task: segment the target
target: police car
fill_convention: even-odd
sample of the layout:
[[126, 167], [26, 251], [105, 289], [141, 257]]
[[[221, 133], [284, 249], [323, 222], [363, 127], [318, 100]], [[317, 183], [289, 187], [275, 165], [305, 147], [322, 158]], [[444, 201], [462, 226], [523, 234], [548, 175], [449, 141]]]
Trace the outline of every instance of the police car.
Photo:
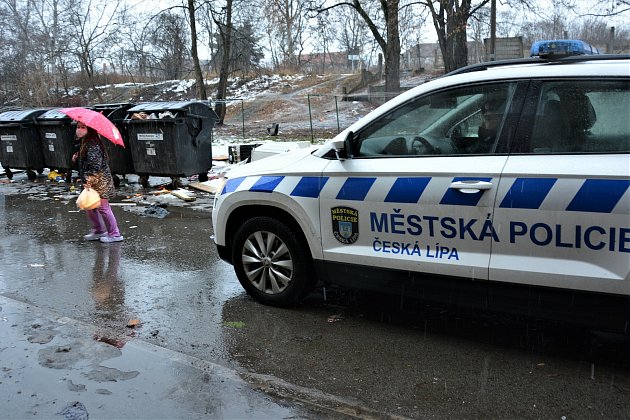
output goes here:
[[423, 84], [387, 102], [315, 150], [300, 150], [243, 165], [230, 171], [215, 199], [213, 214], [214, 240], [221, 258], [231, 263], [241, 284], [249, 294], [264, 304], [286, 306], [295, 304], [319, 282], [412, 296], [488, 310], [523, 312], [527, 315], [597, 324], [629, 331], [630, 311], [630, 55], [592, 55], [580, 42], [548, 41], [536, 45], [532, 58], [471, 66]]

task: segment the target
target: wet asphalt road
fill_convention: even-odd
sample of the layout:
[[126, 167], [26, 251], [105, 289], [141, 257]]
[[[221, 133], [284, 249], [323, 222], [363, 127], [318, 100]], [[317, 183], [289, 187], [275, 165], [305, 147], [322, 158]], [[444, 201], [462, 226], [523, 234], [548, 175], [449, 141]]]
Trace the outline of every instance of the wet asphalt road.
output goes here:
[[[242, 291], [230, 266], [219, 260], [210, 239], [211, 231], [210, 197], [200, 193], [192, 204], [166, 195], [155, 195], [133, 183], [121, 187], [116, 203], [135, 196], [138, 205], [113, 207], [126, 241], [109, 245], [82, 241], [88, 225], [84, 214], [77, 212], [67, 184], [48, 184], [43, 177], [31, 183], [16, 176], [16, 182], [0, 184], [0, 295], [30, 304], [102, 329], [109, 343], [118, 344], [139, 340], [235, 370], [254, 387], [284, 401], [312, 403], [311, 417], [325, 417], [494, 418], [630, 418], [630, 343], [627, 337], [504, 316], [482, 316], [448, 308], [334, 289], [318, 289], [297, 309], [279, 309], [258, 305]], [[147, 204], [161, 202], [168, 213], [163, 219], [149, 216]], [[127, 328], [128, 322], [139, 319], [139, 327]]]

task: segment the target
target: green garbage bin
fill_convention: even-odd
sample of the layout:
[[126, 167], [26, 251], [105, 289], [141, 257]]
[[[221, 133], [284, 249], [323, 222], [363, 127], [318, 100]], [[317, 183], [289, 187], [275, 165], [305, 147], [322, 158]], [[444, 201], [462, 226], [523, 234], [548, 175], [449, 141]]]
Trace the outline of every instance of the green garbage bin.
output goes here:
[[37, 116], [47, 111], [46, 109], [28, 109], [24, 110], [17, 110], [7, 111], [0, 114], [0, 162], [4, 168], [9, 179], [12, 179], [13, 175], [11, 169], [26, 169], [29, 180], [34, 180], [37, 176], [35, 171], [42, 173], [45, 166], [40, 137], [36, 121]]
[[120, 184], [120, 176], [136, 173], [133, 162], [127, 129], [128, 125], [123, 123], [129, 109], [135, 105], [132, 103], [114, 103], [110, 104], [98, 104], [88, 107], [95, 111], [102, 112], [118, 129], [123, 139], [124, 148], [107, 141], [103, 142], [109, 158], [110, 169], [116, 186]]
[[124, 122], [127, 126], [127, 130], [134, 167], [142, 185], [147, 187], [149, 176], [170, 176], [175, 183], [178, 177], [198, 174], [201, 182], [208, 180], [208, 173], [212, 165], [212, 130], [218, 118], [214, 111], [205, 103], [193, 101], [184, 101], [180, 102], [153, 102], [139, 104], [129, 109]]
[[42, 151], [45, 167], [56, 170], [61, 173], [66, 173], [66, 181], [71, 181], [72, 170], [76, 168], [76, 163], [72, 162], [72, 155], [78, 150], [75, 140], [76, 124], [65, 114], [56, 109], [51, 109], [39, 115], [36, 119], [40, 134]]

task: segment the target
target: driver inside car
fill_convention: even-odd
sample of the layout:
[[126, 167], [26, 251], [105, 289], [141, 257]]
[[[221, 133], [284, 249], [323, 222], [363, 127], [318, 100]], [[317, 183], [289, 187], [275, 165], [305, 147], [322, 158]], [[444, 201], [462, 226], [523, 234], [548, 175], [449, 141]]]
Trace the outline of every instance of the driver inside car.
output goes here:
[[504, 101], [498, 98], [492, 98], [484, 102], [481, 109], [482, 122], [478, 129], [478, 140], [474, 148], [474, 153], [486, 153], [490, 152], [494, 143], [504, 111]]

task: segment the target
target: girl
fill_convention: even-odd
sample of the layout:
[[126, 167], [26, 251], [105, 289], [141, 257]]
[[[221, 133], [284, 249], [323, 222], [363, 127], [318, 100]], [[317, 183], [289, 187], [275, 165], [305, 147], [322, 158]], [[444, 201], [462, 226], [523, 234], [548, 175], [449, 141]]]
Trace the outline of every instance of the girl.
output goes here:
[[101, 204], [99, 208], [85, 211], [92, 226], [91, 232], [84, 236], [85, 240], [92, 241], [99, 240], [104, 243], [119, 242], [125, 239], [120, 234], [115, 217], [109, 204], [109, 200], [114, 194], [114, 185], [105, 150], [96, 131], [82, 123], [78, 121], [75, 135], [80, 142], [79, 152], [73, 157], [78, 159], [79, 174], [85, 186], [92, 188], [98, 192], [101, 198]]

